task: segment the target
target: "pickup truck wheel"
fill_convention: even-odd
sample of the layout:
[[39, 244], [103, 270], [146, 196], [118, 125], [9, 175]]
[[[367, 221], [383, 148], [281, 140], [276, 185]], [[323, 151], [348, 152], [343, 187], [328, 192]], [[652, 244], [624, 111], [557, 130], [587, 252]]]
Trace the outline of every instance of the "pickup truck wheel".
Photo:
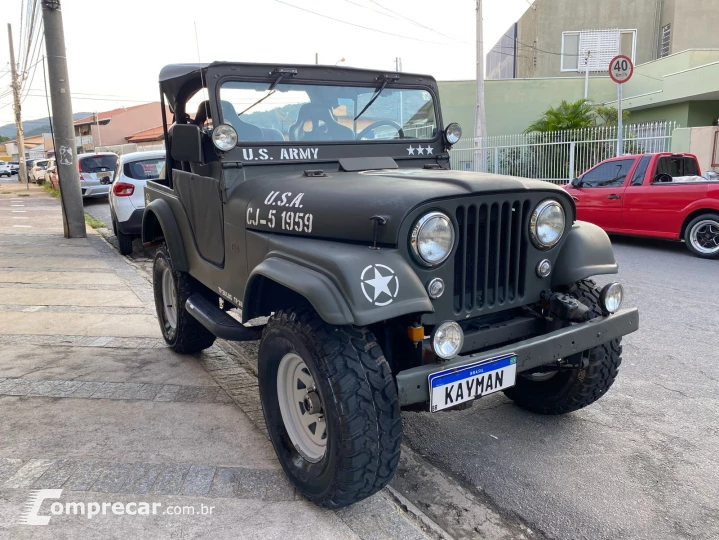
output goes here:
[[685, 241], [688, 248], [692, 253], [700, 257], [712, 259], [719, 258], [719, 214], [704, 214], [695, 218], [687, 225], [685, 233]]
[[216, 337], [189, 314], [185, 307], [185, 303], [188, 297], [199, 290], [200, 286], [188, 273], [172, 270], [167, 244], [163, 242], [157, 250], [153, 266], [153, 289], [157, 316], [159, 321], [163, 337], [172, 350], [179, 353], [188, 354], [193, 354], [208, 348], [214, 343]]
[[391, 480], [399, 460], [402, 428], [397, 390], [389, 367], [372, 333], [364, 328], [327, 325], [310, 307], [296, 310], [279, 311], [271, 317], [264, 331], [259, 350], [259, 386], [267, 429], [282, 467], [294, 485], [306, 498], [325, 508], [340, 508], [361, 500], [377, 492]]
[[[616, 339], [579, 354], [576, 360], [587, 359], [589, 363], [586, 367], [544, 374], [518, 375], [515, 386], [506, 390], [504, 394], [521, 407], [535, 413], [550, 415], [563, 414], [575, 411], [593, 403], [605, 394], [616, 378], [621, 362], [621, 339]], [[566, 292], [591, 309], [591, 319], [602, 315], [599, 303], [600, 290], [592, 280], [583, 280], [578, 282]]]

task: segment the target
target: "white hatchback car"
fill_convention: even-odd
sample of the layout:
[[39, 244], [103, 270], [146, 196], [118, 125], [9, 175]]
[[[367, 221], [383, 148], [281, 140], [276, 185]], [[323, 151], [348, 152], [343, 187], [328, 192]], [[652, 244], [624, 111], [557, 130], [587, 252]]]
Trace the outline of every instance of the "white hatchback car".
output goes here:
[[121, 255], [127, 255], [131, 253], [133, 239], [141, 234], [142, 220], [145, 205], [144, 194], [145, 181], [158, 179], [163, 171], [165, 163], [165, 151], [149, 151], [147, 152], [136, 152], [120, 156], [117, 163], [109, 199], [113, 230], [118, 240]]

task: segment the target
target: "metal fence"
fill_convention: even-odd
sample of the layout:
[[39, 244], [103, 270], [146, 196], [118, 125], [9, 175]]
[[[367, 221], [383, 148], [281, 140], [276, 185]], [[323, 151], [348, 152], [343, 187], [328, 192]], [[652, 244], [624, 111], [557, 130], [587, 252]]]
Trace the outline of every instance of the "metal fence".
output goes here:
[[[597, 126], [585, 129], [540, 133], [534, 133], [487, 137], [482, 145], [482, 139], [462, 140], [450, 150], [451, 167], [456, 170], [479, 171], [541, 179], [559, 184], [563, 184], [605, 159], [616, 156], [617, 148], [617, 126]], [[626, 125], [623, 130], [623, 153], [639, 153], [671, 151], [672, 131], [680, 126], [675, 121]]]

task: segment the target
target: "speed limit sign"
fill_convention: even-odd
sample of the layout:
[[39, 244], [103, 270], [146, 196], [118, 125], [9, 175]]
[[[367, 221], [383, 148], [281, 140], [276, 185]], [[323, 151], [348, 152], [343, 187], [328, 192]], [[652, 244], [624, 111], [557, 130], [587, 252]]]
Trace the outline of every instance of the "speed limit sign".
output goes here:
[[618, 55], [611, 60], [609, 68], [609, 73], [612, 80], [618, 84], [622, 84], [628, 81], [632, 77], [634, 68], [633, 64], [630, 58], [624, 55]]

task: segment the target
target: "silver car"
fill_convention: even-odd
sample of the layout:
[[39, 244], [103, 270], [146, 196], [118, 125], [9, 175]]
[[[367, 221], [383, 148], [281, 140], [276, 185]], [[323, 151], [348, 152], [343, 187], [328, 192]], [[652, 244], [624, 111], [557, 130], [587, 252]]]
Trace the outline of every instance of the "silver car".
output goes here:
[[83, 198], [103, 197], [108, 195], [113, 179], [118, 159], [116, 154], [108, 152], [102, 152], [100, 153], [94, 153], [78, 154], [78, 161], [81, 190]]

